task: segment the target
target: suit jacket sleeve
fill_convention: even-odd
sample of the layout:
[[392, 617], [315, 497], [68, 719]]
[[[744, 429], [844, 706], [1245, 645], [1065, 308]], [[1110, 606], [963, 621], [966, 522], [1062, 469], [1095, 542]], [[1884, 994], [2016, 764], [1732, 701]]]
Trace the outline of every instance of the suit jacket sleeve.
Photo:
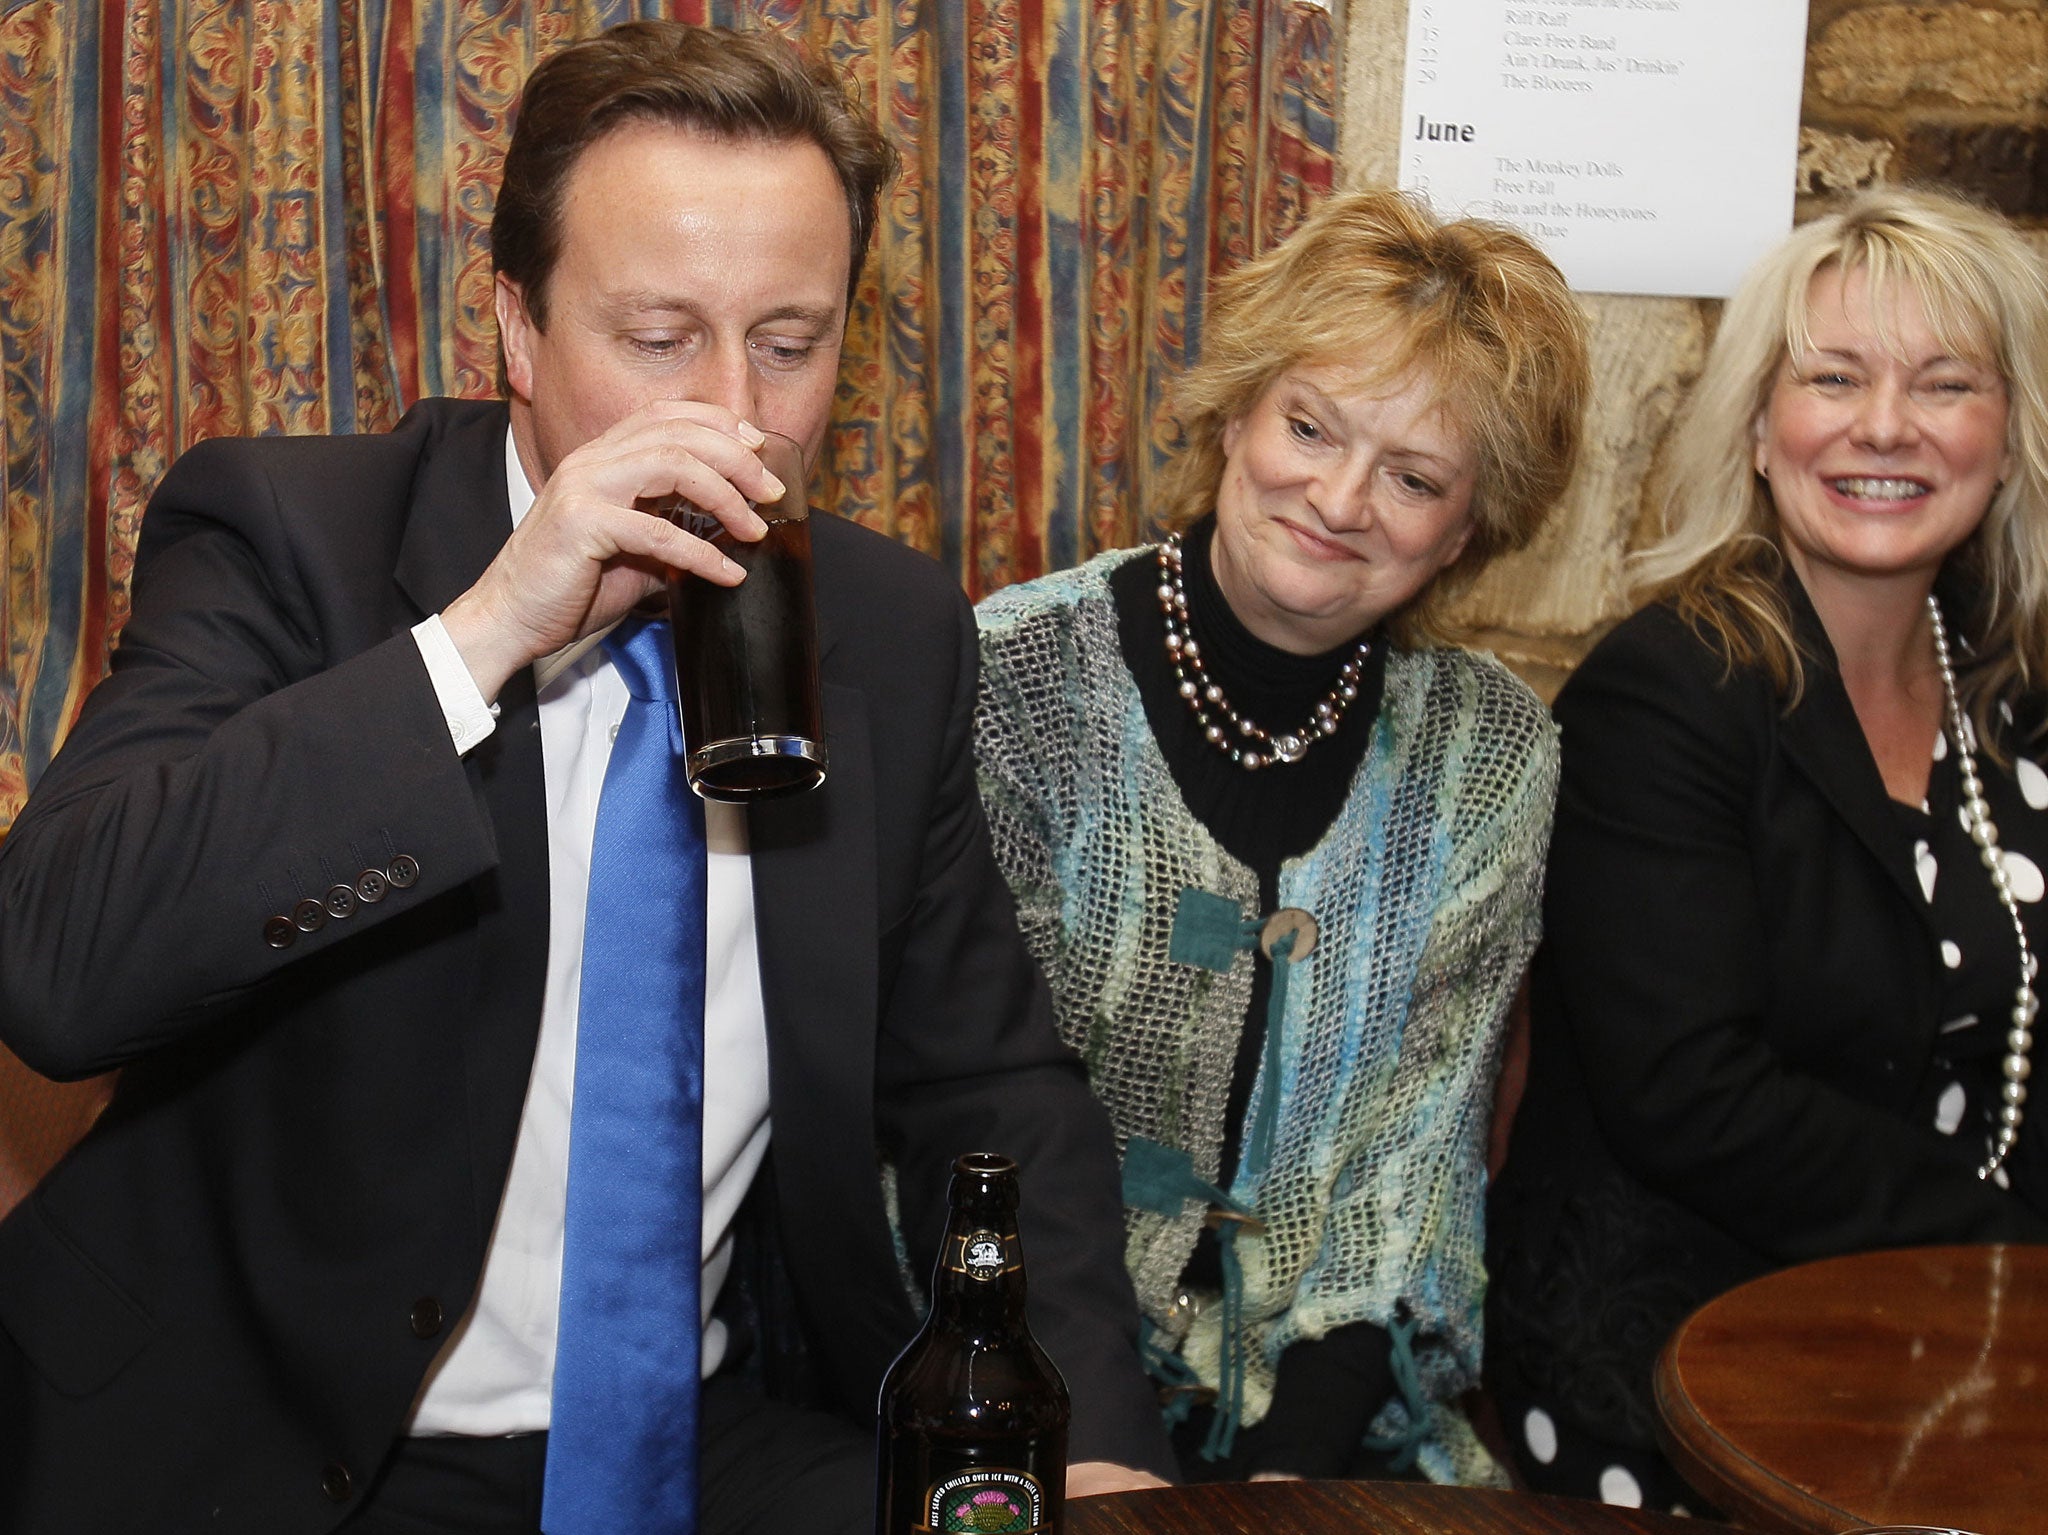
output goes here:
[[955, 666], [936, 807], [923, 848], [923, 884], [883, 1016], [878, 1085], [884, 1136], [896, 1149], [913, 1264], [919, 1276], [929, 1273], [942, 1227], [945, 1184], [954, 1156], [977, 1148], [1004, 1152], [1020, 1162], [1023, 1199], [1020, 1218], [1034, 1331], [1062, 1371], [1073, 1395], [1070, 1459], [1113, 1461], [1173, 1474], [1155, 1397], [1138, 1361], [1136, 1301], [1121, 1259], [1122, 1212], [1110, 1123], [1088, 1087], [1080, 1062], [1057, 1040], [1047, 989], [1019, 938], [1010, 892], [996, 866], [976, 785], [972, 738], [978, 659], [971, 614], [963, 600], [957, 605]]
[[[1825, 935], [1787, 931], [1779, 893], [1762, 888], [1760, 849], [1806, 833], [1780, 822], [1759, 786], [1773, 767], [1779, 703], [1759, 677], [1726, 678], [1719, 657], [1670, 613], [1653, 609], [1611, 636], [1584, 664], [1556, 705], [1564, 743], [1564, 772], [1548, 880], [1545, 929], [1570, 1035], [1601, 1131], [1625, 1168], [1756, 1249], [1786, 1263], [1882, 1244], [2043, 1238], [2048, 1229], [2016, 1199], [1974, 1176], [1977, 1148], [1911, 1124], [1849, 1084], [1844, 1052], [1809, 1048], [1815, 1039], [1866, 1038], [1902, 1028], [1902, 1018], [1789, 1019], [1770, 1017], [1778, 965], [1804, 963]], [[1849, 935], [1876, 964], [1897, 963], [1884, 934]]]
[[[308, 591], [307, 575], [257, 444], [217, 442], [194, 448], [168, 474], [145, 517], [131, 617], [107, 679], [94, 691], [66, 745], [44, 774], [0, 853], [0, 1024], [7, 1042], [36, 1069], [60, 1078], [106, 1070], [179, 1036], [214, 1003], [469, 879], [495, 861], [493, 836], [454, 751], [415, 643], [401, 628], [343, 657]], [[265, 940], [265, 923], [391, 862], [402, 851], [418, 865], [418, 880], [278, 949]]]

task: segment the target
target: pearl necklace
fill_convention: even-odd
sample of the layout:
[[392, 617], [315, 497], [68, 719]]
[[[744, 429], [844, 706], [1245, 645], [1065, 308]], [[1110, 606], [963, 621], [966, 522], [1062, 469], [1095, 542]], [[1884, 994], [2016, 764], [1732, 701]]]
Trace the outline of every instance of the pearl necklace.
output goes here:
[[1178, 679], [1178, 691], [1191, 710], [1209, 742], [1247, 770], [1258, 770], [1275, 762], [1298, 763], [1315, 742], [1335, 734], [1348, 707], [1356, 700], [1364, 663], [1371, 650], [1370, 638], [1360, 638], [1340, 669], [1336, 683], [1314, 707], [1310, 719], [1295, 731], [1274, 735], [1232, 708], [1220, 686], [1207, 675], [1199, 646], [1189, 627], [1180, 535], [1176, 532], [1158, 547], [1161, 580], [1156, 592], [1165, 620], [1165, 647]]
[[2006, 1036], [2007, 1051], [2002, 1061], [2001, 1102], [1987, 1160], [1978, 1170], [1978, 1177], [1988, 1180], [1998, 1175], [2016, 1143], [2023, 1117], [2030, 1071], [2031, 1028], [2039, 1003], [2031, 983], [2036, 966], [1999, 844], [1961, 711], [1943, 615], [1932, 593], [1927, 598], [1946, 707], [1949, 734], [1957, 750], [1963, 793], [1963, 809], [1968, 832], [1989, 875], [1998, 899], [2014, 926], [2020, 957], [2020, 978]]

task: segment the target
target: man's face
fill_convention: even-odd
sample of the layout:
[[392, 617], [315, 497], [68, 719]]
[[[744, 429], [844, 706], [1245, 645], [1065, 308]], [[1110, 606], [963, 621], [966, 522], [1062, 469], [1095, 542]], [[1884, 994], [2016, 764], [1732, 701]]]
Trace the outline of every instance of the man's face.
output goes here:
[[627, 123], [589, 146], [569, 173], [561, 206], [561, 253], [547, 285], [545, 330], [534, 325], [518, 286], [500, 276], [496, 301], [521, 461], [536, 485], [552, 475], [562, 458], [651, 400], [690, 400], [724, 405], [755, 425], [792, 437], [814, 463], [832, 404], [845, 319], [851, 243], [844, 192], [825, 152], [806, 140], [725, 139], [667, 124]]

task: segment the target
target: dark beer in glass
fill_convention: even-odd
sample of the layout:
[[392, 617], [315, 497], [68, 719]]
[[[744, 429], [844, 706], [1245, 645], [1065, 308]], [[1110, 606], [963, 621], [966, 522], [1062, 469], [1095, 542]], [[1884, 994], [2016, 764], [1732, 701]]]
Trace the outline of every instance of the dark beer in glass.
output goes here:
[[951, 1181], [951, 1214], [934, 1274], [930, 1309], [924, 1328], [890, 1368], [879, 1397], [877, 1535], [1033, 1535], [1062, 1532], [1069, 1405], [1065, 1383], [1026, 1325], [1024, 1265], [1016, 1228], [1017, 1164], [1002, 1155], [974, 1153], [958, 1158]]
[[672, 571], [668, 585], [680, 710], [690, 784], [703, 799], [739, 801], [806, 790], [823, 781], [827, 763], [821, 714], [809, 520], [801, 455], [790, 440], [770, 432], [759, 456], [787, 488], [781, 502], [756, 504], [768, 531], [757, 543], [738, 540], [714, 519], [682, 503], [667, 513], [743, 568], [745, 580], [731, 588]]

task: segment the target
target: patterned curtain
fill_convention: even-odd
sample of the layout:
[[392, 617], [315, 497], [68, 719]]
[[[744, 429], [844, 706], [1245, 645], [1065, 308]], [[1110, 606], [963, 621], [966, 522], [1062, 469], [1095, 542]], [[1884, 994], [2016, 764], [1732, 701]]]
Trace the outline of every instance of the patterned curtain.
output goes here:
[[1198, 332], [1209, 279], [1287, 232], [1332, 180], [1339, 17], [1311, 0], [5, 0], [0, 5], [0, 462], [6, 580], [0, 599], [0, 828], [103, 667], [123, 618], [136, 523], [149, 490], [174, 455], [207, 435], [383, 429], [422, 394], [489, 395], [496, 375], [486, 232], [509, 107], [532, 62], [563, 41], [634, 15], [778, 27], [840, 63], [906, 156], [852, 324], [835, 428], [817, 489], [824, 503], [940, 556], [975, 594], [1129, 541], [1140, 532], [1152, 470], [1172, 443], [1162, 393]]
[[[150, 488], [177, 453], [209, 435], [384, 429], [423, 394], [491, 395], [497, 370], [486, 233], [510, 107], [531, 64], [564, 41], [636, 15], [781, 29], [832, 59], [854, 80], [905, 157], [851, 321], [834, 427], [814, 492], [823, 503], [938, 556], [975, 596], [1139, 537], [1155, 468], [1174, 445], [1164, 390], [1198, 336], [1210, 279], [1287, 233], [1333, 180], [1341, 0], [0, 0], [0, 836], [104, 665], [124, 618], [136, 528]], [[10, 1167], [0, 1133], [0, 1197], [42, 1169]], [[0, 1132], [13, 1115], [0, 1059]]]

